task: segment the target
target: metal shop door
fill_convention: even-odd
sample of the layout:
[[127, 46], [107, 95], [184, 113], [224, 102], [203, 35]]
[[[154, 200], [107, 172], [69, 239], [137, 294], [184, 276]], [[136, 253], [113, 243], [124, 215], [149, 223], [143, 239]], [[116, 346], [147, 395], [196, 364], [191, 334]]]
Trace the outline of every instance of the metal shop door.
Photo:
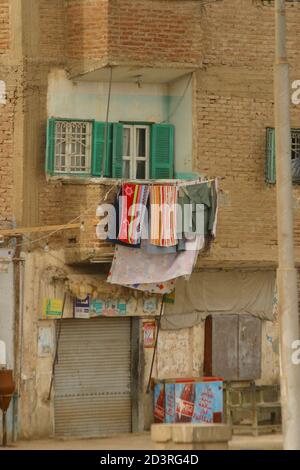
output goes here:
[[131, 409], [131, 318], [99, 318], [95, 319], [83, 320], [78, 319], [62, 320], [58, 351], [58, 362], [55, 369], [55, 394], [54, 398], [55, 416], [55, 434], [62, 436], [102, 436], [111, 434], [131, 431], [132, 414]]

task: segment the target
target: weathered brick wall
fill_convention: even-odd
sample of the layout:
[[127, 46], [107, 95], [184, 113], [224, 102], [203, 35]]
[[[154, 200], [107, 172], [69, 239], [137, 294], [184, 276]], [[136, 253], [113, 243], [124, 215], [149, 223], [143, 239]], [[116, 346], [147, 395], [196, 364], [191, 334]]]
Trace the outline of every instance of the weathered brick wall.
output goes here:
[[106, 59], [110, 61], [124, 62], [126, 61], [199, 64], [201, 57], [201, 50], [202, 34], [200, 24], [201, 7], [199, 2], [184, 0], [141, 0], [137, 1], [129, 0], [67, 0], [66, 5], [67, 55], [71, 59]]
[[[220, 2], [210, 2], [205, 5], [205, 12], [202, 16], [201, 25], [203, 32], [203, 43], [204, 57], [203, 62], [209, 66], [214, 65], [220, 65], [239, 66], [263, 69], [270, 69], [274, 62], [274, 41], [275, 33], [274, 10], [274, 1], [264, 0], [220, 0]], [[290, 4], [286, 2], [287, 22], [287, 42], [289, 53], [289, 59], [292, 65], [297, 65], [299, 61], [299, 47], [298, 47], [300, 28], [299, 18], [300, 14], [300, 5], [295, 2]]]
[[5, 83], [6, 97], [6, 104], [0, 104], [0, 225], [9, 225], [13, 215], [12, 205], [13, 189], [13, 170], [12, 166], [13, 148], [14, 113], [16, 101], [16, 81], [17, 71], [15, 68], [15, 76], [13, 75], [12, 70], [7, 63], [6, 59], [9, 51], [11, 34], [10, 27], [10, 9], [8, 0], [0, 0], [0, 79]]
[[[250, 2], [246, 0], [225, 0], [220, 3], [206, 5], [205, 21], [202, 22], [204, 34], [204, 58], [205, 68], [197, 73], [196, 89], [197, 157], [194, 163], [196, 169], [202, 173], [225, 178], [220, 185], [222, 190], [217, 241], [213, 244], [209, 260], [245, 260], [267, 263], [277, 260], [276, 195], [275, 187], [265, 183], [264, 172], [266, 149], [266, 127], [274, 126], [273, 80], [272, 67], [274, 60], [274, 6], [272, 2]], [[299, 49], [296, 44], [300, 34], [300, 4], [287, 7], [288, 37], [288, 50], [291, 66], [291, 77], [295, 78], [300, 77]], [[300, 260], [300, 216], [299, 209], [300, 187], [294, 186], [295, 242], [298, 262]], [[300, 106], [291, 106], [292, 127], [300, 127]]]
[[64, 0], [40, 0], [39, 9], [39, 19], [40, 23], [39, 28], [41, 33], [40, 36], [40, 54], [45, 60], [54, 59], [55, 61], [62, 60], [65, 55], [65, 44], [66, 20], [64, 5]]
[[12, 208], [13, 186], [13, 171], [12, 167], [13, 149], [14, 110], [15, 102], [15, 88], [7, 69], [5, 74], [3, 66], [1, 69], [2, 74], [0, 77], [6, 84], [6, 104], [0, 104], [0, 222], [12, 220]]
[[150, 0], [110, 0], [109, 5], [109, 56], [115, 60], [129, 60], [159, 63], [183, 63], [200, 64], [202, 53], [202, 29], [200, 24], [201, 14], [201, 7], [200, 2], [190, 1], [164, 0], [160, 1]]
[[0, 54], [6, 52], [10, 45], [10, 25], [9, 4], [9, 0], [0, 0]]
[[67, 35], [66, 51], [69, 58], [76, 59], [88, 58], [93, 59], [101, 59], [107, 56], [108, 21], [108, 0], [66, 0], [66, 20], [65, 24]]

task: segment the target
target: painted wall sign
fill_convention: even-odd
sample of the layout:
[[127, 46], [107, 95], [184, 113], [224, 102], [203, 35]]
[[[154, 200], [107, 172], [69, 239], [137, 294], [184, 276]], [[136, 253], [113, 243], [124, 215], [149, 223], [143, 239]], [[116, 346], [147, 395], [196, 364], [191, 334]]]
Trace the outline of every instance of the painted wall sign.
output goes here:
[[92, 318], [104, 316], [106, 317], [121, 316], [126, 316], [127, 309], [126, 306], [126, 301], [121, 299], [115, 300], [110, 300], [92, 299], [88, 296], [83, 300], [79, 299], [75, 299], [74, 310], [74, 314], [75, 318]]
[[165, 383], [165, 423], [181, 422], [204, 423], [218, 423], [222, 422], [223, 406], [223, 387], [221, 381], [197, 382], [189, 381], [185, 383]]
[[144, 343], [144, 347], [147, 348], [152, 348], [155, 346], [156, 332], [156, 322], [154, 321], [143, 322]]
[[57, 319], [61, 317], [62, 315], [63, 302], [61, 299], [49, 298], [45, 298], [43, 299], [42, 318], [45, 319]]

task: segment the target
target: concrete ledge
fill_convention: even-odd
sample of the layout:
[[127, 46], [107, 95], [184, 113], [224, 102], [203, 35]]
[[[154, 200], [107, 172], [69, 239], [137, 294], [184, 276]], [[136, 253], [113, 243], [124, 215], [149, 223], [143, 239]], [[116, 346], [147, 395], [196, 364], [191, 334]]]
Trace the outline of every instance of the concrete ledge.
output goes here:
[[172, 425], [164, 424], [152, 424], [151, 427], [151, 440], [155, 442], [160, 442], [162, 443], [167, 442], [172, 440]]
[[164, 450], [189, 449], [209, 450], [210, 449], [221, 450], [228, 449], [228, 443], [232, 437], [231, 427], [225, 424], [203, 423], [204, 424], [179, 423], [174, 424], [153, 424], [151, 427], [151, 440], [156, 443], [156, 448]]

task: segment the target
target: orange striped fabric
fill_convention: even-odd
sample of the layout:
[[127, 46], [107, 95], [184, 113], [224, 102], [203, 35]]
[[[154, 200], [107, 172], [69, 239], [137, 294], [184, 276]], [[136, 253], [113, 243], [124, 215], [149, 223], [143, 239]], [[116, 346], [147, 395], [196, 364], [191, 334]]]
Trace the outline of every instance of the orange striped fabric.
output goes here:
[[158, 185], [150, 187], [150, 212], [151, 216], [150, 231], [150, 243], [154, 245], [166, 247], [177, 245], [176, 228], [176, 208], [178, 189], [175, 185]]

